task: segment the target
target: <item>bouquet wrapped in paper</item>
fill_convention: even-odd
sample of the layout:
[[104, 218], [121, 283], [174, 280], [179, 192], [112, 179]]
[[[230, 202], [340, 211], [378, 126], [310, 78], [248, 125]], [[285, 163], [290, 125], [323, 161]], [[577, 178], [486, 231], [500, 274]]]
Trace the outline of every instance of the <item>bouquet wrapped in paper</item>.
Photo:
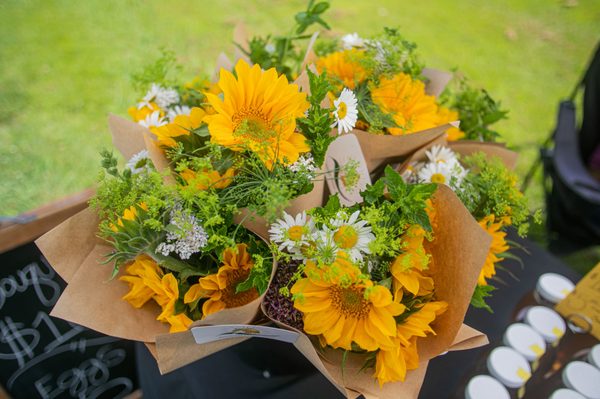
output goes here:
[[389, 166], [384, 177], [362, 191], [363, 202], [350, 206], [342, 206], [337, 196], [332, 196], [324, 207], [295, 215], [285, 214], [283, 218], [271, 225], [269, 232], [272, 242], [278, 246], [279, 260], [274, 279], [263, 301], [263, 309], [266, 315], [279, 325], [303, 334], [303, 342], [312, 341], [313, 347], [296, 345], [338, 389], [350, 398], [362, 395], [379, 398], [416, 397], [423, 379], [428, 360], [456, 346], [462, 349], [487, 343], [485, 336], [461, 325], [490, 243], [490, 238], [480, 227], [448, 187], [431, 184], [409, 185]]
[[[322, 205], [323, 185], [319, 172], [330, 137], [331, 111], [320, 106], [328, 90], [325, 81], [314, 74], [304, 75], [305, 91], [272, 69], [265, 71], [240, 59], [235, 68], [235, 74], [222, 68], [218, 82], [168, 86], [152, 83], [146, 95], [129, 113], [141, 123], [134, 123], [112, 116], [109, 120], [115, 145], [128, 161], [119, 169], [117, 159], [108, 151], [102, 153], [103, 170], [91, 207], [67, 221], [40, 239], [38, 245], [51, 264], [69, 284], [54, 310], [54, 315], [114, 336], [151, 343], [161, 334], [188, 330], [191, 326], [228, 323], [245, 324], [253, 321], [271, 277], [274, 261], [260, 228], [284, 209], [302, 210]], [[243, 227], [257, 225], [258, 235]]]
[[452, 189], [479, 224], [492, 238], [492, 244], [479, 275], [478, 284], [472, 299], [472, 306], [489, 308], [484, 300], [494, 290], [493, 281], [502, 281], [497, 275], [497, 269], [502, 269], [501, 263], [503, 259], [513, 257], [509, 250], [517, 245], [506, 239], [506, 230], [511, 226], [518, 229], [519, 235], [526, 235], [529, 225], [529, 211], [526, 198], [518, 187], [518, 177], [512, 172], [518, 155], [499, 144], [465, 141], [447, 143], [441, 139], [422, 148], [413, 154], [397, 168], [405, 181], [412, 184], [433, 183], [443, 184]]

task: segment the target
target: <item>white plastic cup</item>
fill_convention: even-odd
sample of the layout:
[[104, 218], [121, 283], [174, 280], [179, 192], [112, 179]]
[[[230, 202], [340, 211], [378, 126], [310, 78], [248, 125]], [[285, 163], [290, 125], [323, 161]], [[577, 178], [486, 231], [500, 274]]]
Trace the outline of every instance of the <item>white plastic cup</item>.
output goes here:
[[553, 273], [545, 273], [538, 278], [536, 286], [536, 291], [542, 299], [556, 305], [574, 290], [575, 286], [571, 280], [559, 274]]

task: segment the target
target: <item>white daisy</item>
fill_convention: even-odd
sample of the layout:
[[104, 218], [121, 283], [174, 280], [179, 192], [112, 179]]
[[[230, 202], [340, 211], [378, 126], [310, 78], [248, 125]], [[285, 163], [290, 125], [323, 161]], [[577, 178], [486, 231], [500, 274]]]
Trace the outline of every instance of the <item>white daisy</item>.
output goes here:
[[418, 173], [418, 178], [420, 182], [427, 183], [434, 183], [445, 184], [449, 186], [451, 181], [452, 175], [452, 170], [449, 164], [442, 163], [438, 163], [430, 162], [423, 166]]
[[357, 100], [353, 92], [347, 88], [344, 88], [338, 99], [334, 101], [335, 110], [333, 113], [337, 121], [333, 123], [333, 127], [338, 126], [338, 134], [350, 132], [353, 129], [357, 121], [358, 115], [357, 104]]
[[291, 253], [294, 254], [298, 253], [302, 247], [309, 244], [314, 228], [312, 221], [307, 221], [307, 217], [306, 212], [298, 213], [295, 218], [285, 212], [284, 213], [283, 218], [276, 221], [269, 230], [270, 238], [274, 243], [278, 244], [281, 251], [286, 250]]
[[161, 86], [157, 84], [153, 84], [149, 90], [138, 105], [138, 108], [142, 108], [145, 106], [150, 107], [150, 102], [155, 102], [161, 109], [166, 109], [170, 106], [179, 102], [179, 95], [177, 91], [171, 88], [166, 88]]
[[169, 122], [173, 122], [176, 116], [181, 115], [190, 115], [191, 111], [190, 107], [185, 105], [179, 106], [181, 105], [177, 105], [172, 108], [168, 110], [167, 115]]
[[344, 213], [340, 212], [335, 219], [330, 221], [331, 225], [336, 228], [333, 235], [333, 239], [339, 248], [349, 254], [350, 257], [354, 262], [362, 260], [364, 254], [370, 254], [369, 243], [375, 239], [370, 226], [368, 226], [368, 222], [364, 220], [359, 220], [360, 211], [356, 211], [349, 217]]
[[138, 174], [144, 171], [149, 169], [150, 165], [150, 161], [149, 154], [147, 150], [143, 150], [132, 156], [126, 164], [126, 168], [127, 168], [134, 174]]
[[321, 230], [313, 233], [313, 240], [310, 246], [306, 247], [301, 259], [315, 261], [319, 260], [326, 264], [331, 264], [336, 260], [339, 249], [340, 250], [334, 238], [334, 232], [325, 227]]
[[449, 148], [444, 146], [438, 145], [434, 145], [431, 149], [426, 151], [426, 155], [430, 162], [437, 163], [445, 163], [448, 165], [453, 165], [458, 163], [458, 158], [456, 154]]
[[164, 118], [160, 116], [160, 111], [155, 111], [150, 114], [146, 116], [145, 120], [141, 120], [137, 123], [147, 128], [153, 127], [153, 126], [157, 127], [165, 125], [167, 122]]
[[364, 47], [364, 40], [356, 33], [350, 33], [345, 35], [341, 38], [342, 46], [345, 50], [349, 50], [353, 48], [360, 48]]

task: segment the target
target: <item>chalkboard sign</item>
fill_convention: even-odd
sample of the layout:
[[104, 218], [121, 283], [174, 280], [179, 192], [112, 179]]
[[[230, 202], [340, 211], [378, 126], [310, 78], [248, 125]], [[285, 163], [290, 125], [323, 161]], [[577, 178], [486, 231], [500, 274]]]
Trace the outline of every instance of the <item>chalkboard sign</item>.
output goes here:
[[75, 324], [48, 316], [66, 284], [48, 264], [33, 243], [29, 243], [0, 255], [0, 383], [12, 398], [123, 398], [138, 388], [135, 365], [134, 343], [100, 334]]

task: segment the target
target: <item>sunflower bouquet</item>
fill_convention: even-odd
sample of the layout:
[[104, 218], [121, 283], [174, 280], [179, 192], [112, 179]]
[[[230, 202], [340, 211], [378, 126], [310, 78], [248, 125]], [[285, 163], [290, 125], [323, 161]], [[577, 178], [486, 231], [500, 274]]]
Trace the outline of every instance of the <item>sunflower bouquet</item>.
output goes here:
[[511, 247], [518, 247], [516, 243], [506, 239], [506, 231], [508, 227], [516, 227], [521, 236], [526, 235], [529, 227], [529, 214], [526, 197], [519, 190], [517, 186], [518, 177], [510, 170], [517, 155], [499, 146], [481, 143], [466, 143], [434, 144], [424, 148], [416, 153], [399, 168], [405, 181], [412, 184], [434, 183], [443, 184], [452, 189], [479, 224], [492, 238], [492, 244], [478, 279], [478, 284], [471, 302], [473, 306], [490, 309], [484, 301], [495, 288], [489, 283], [495, 280], [502, 282], [496, 275], [496, 271], [503, 259], [515, 257], [509, 252]]
[[[335, 384], [344, 392], [348, 390], [385, 397], [414, 386], [413, 375], [408, 385], [390, 383], [407, 380], [407, 371], [417, 369], [439, 349], [448, 350], [464, 316], [470, 294], [463, 295], [468, 285], [475, 284], [476, 276], [470, 266], [482, 260], [479, 246], [465, 249], [459, 266], [452, 258], [453, 250], [444, 244], [447, 232], [442, 228], [448, 217], [462, 220], [461, 210], [446, 208], [455, 200], [453, 194], [432, 184], [407, 184], [391, 167], [387, 167], [384, 177], [362, 192], [363, 202], [347, 207], [341, 205], [337, 196], [331, 196], [326, 206], [295, 215], [286, 214], [272, 225], [269, 231], [279, 262], [273, 281], [263, 301], [263, 312], [278, 324], [309, 334], [319, 352], [328, 364]], [[465, 230], [474, 229], [477, 245], [487, 245], [486, 238], [474, 222]], [[464, 285], [452, 297], [446, 290], [453, 284]], [[431, 347], [431, 338], [437, 338], [436, 350]], [[459, 281], [454, 273], [462, 274]]]

